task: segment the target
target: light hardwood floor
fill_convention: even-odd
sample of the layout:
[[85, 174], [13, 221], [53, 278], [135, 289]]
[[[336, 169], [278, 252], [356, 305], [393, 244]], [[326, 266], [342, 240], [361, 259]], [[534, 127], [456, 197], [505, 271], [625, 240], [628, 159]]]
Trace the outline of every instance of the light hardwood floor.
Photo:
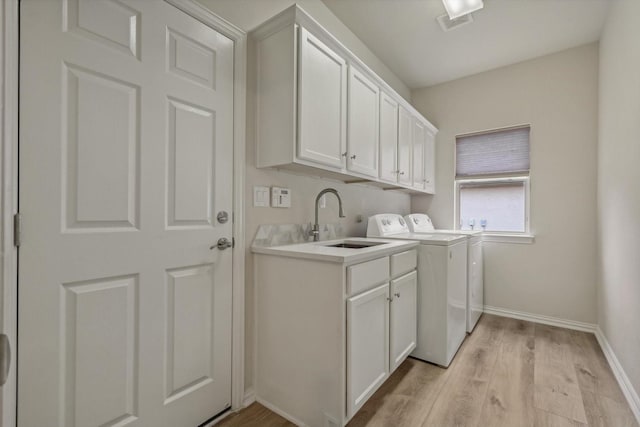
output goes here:
[[[404, 362], [349, 423], [349, 427], [370, 426], [403, 426], [446, 427], [450, 426], [503, 427], [639, 427], [594, 336], [590, 334], [484, 314], [472, 335], [468, 336], [448, 370], [413, 359]], [[220, 426], [293, 426], [291, 423], [259, 404], [255, 403], [221, 421]]]

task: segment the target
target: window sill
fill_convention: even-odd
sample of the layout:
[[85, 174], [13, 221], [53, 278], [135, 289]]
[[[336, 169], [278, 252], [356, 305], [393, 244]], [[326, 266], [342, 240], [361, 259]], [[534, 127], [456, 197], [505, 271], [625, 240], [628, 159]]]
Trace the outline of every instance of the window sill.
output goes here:
[[521, 244], [533, 244], [536, 236], [529, 234], [510, 234], [490, 233], [484, 232], [482, 236], [484, 242], [508, 243]]

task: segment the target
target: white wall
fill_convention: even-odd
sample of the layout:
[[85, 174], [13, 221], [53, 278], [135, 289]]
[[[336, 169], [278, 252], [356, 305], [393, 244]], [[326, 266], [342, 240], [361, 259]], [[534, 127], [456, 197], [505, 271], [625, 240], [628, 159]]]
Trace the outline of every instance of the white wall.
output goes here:
[[637, 20], [640, 15], [640, 2], [636, 0], [614, 1], [600, 43], [599, 132], [598, 155], [598, 229], [599, 253], [598, 323], [636, 391], [640, 394], [640, 230], [637, 225], [640, 217], [640, 27]]
[[412, 211], [429, 213], [437, 228], [452, 228], [454, 219], [454, 135], [521, 124], [531, 124], [531, 228], [535, 236], [535, 244], [485, 243], [485, 303], [491, 306], [589, 323], [596, 323], [596, 177], [598, 45], [591, 44], [442, 84], [414, 91], [412, 97], [414, 105], [440, 129], [436, 144], [437, 195], [433, 196], [413, 196]]
[[[246, 244], [249, 249], [259, 224], [309, 223], [313, 221], [315, 196], [325, 187], [336, 187], [343, 199], [346, 218], [339, 221], [337, 213], [337, 202], [332, 195], [327, 195], [327, 209], [320, 209], [320, 222], [342, 223], [350, 236], [364, 236], [366, 232], [366, 220], [369, 215], [382, 212], [409, 213], [410, 197], [404, 193], [383, 190], [359, 184], [347, 185], [339, 182], [255, 167], [255, 131], [254, 126], [255, 82], [254, 43], [249, 39], [248, 49], [247, 120], [246, 213]], [[303, 0], [298, 2], [301, 6], [359, 57], [375, 72], [383, 78], [403, 96], [409, 97], [409, 89], [378, 60], [358, 38], [333, 15], [320, 0]], [[245, 30], [250, 30], [292, 4], [294, 0], [199, 0], [215, 13]], [[252, 387], [253, 373], [254, 290], [253, 283], [253, 257], [248, 249], [246, 260], [246, 350], [245, 383], [247, 388]], [[254, 185], [290, 187], [292, 194], [292, 205], [291, 209], [265, 208], [254, 208], [252, 194]], [[359, 214], [365, 218], [362, 223], [355, 222]]]

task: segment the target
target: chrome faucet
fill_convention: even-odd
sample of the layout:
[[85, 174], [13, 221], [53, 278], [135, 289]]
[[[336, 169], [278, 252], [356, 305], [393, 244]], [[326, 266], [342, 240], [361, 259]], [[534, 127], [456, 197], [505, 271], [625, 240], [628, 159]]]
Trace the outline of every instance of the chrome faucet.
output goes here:
[[339, 194], [336, 189], [330, 188], [326, 188], [319, 193], [316, 198], [315, 205], [315, 222], [309, 234], [312, 236], [314, 241], [319, 241], [320, 235], [320, 228], [318, 218], [319, 203], [322, 196], [328, 193], [332, 193], [337, 197], [339, 205], [339, 217], [344, 218], [345, 216], [343, 210], [342, 202], [341, 198]]

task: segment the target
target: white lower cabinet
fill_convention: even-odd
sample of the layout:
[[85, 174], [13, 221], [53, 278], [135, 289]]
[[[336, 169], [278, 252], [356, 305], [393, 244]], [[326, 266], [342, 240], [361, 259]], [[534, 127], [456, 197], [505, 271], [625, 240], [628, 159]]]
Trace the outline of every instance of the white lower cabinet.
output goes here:
[[256, 301], [256, 356], [255, 389], [257, 400], [297, 424], [313, 427], [344, 426], [415, 348], [417, 321], [417, 257], [414, 243], [388, 253], [352, 262], [332, 262], [255, 253]]
[[392, 281], [390, 285], [390, 297], [391, 301], [390, 308], [389, 334], [390, 338], [390, 357], [389, 361], [391, 373], [397, 368], [416, 347], [417, 333], [417, 271], [412, 272]]
[[347, 376], [348, 414], [354, 414], [389, 376], [389, 282], [347, 300]]

